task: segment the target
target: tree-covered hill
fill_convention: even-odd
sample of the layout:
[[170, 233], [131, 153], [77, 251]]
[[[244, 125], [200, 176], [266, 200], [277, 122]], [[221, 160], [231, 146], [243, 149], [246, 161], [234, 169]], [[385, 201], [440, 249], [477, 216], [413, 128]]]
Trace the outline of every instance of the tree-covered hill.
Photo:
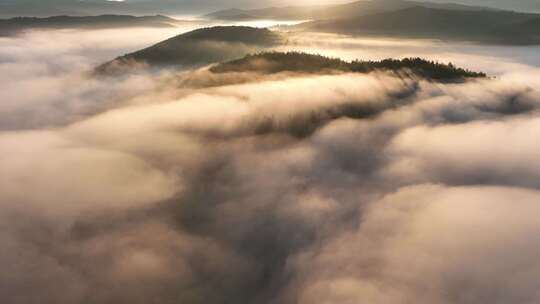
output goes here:
[[192, 67], [238, 58], [255, 51], [260, 51], [270, 47], [279, 45], [285, 41], [280, 34], [267, 29], [242, 26], [216, 26], [218, 27], [203, 28], [179, 35], [142, 50], [122, 56], [99, 67], [97, 72], [114, 72], [117, 68], [140, 64], [151, 67], [169, 67], [173, 66]]
[[195, 30], [174, 38], [170, 39], [159, 44], [157, 46], [169, 45], [176, 42], [176, 38], [186, 39], [199, 41], [201, 40], [242, 43], [252, 45], [273, 46], [282, 43], [282, 37], [277, 33], [265, 28], [260, 28], [244, 26], [215, 26], [217, 27], [204, 28]]
[[296, 52], [280, 53], [282, 52], [269, 52], [252, 55], [249, 55], [241, 59], [215, 65], [210, 70], [215, 73], [246, 72], [253, 72], [265, 74], [284, 72], [317, 73], [322, 73], [335, 71], [359, 73], [366, 73], [374, 71], [408, 72], [420, 77], [428, 79], [444, 81], [451, 81], [462, 80], [468, 78], [482, 78], [487, 76], [484, 73], [471, 71], [456, 67], [452, 64], [444, 64], [425, 60], [420, 58], [392, 59], [387, 59], [380, 61], [360, 61], [358, 60], [350, 62], [335, 58], [330, 58], [322, 56]]

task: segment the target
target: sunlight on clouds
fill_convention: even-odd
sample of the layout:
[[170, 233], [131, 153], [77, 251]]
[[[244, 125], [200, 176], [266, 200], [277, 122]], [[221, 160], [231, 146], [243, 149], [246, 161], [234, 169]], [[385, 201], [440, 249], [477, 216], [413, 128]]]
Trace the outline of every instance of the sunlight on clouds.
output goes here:
[[96, 64], [191, 29], [190, 25], [173, 29], [30, 32], [16, 37], [0, 39], [0, 158], [0, 266], [0, 297], [9, 304], [49, 303], [208, 303], [357, 303], [360, 298], [377, 304], [422, 303], [453, 304], [478, 303], [538, 303], [540, 204], [540, 165], [537, 155], [540, 146], [540, 72], [537, 47], [509, 48], [423, 40], [358, 38], [324, 34], [291, 34], [290, 44], [277, 50], [302, 50], [350, 59], [420, 56], [483, 71], [497, 77], [452, 83], [430, 81], [409, 75], [386, 73], [280, 73], [269, 75], [245, 72], [213, 74], [206, 66], [195, 71], [141, 71], [129, 75], [97, 77], [88, 73]]

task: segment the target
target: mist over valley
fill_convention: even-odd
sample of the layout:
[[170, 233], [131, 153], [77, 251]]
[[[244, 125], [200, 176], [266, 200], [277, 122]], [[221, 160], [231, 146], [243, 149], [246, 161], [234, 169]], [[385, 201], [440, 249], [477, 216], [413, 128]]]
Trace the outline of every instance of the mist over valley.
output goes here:
[[[12, 304], [106, 304], [187, 303], [335, 304], [362, 303], [387, 304], [474, 304], [538, 303], [540, 204], [540, 47], [534, 13], [501, 11], [508, 5], [485, 1], [452, 4], [408, 1], [297, 3], [242, 2], [136, 1], [117, 3], [56, 1], [48, 7], [26, 0], [17, 4], [0, 0], [12, 12], [37, 12], [7, 16], [0, 24], [0, 228], [0, 302]], [[535, 4], [524, 1], [512, 7], [517, 11]], [[178, 9], [195, 12], [189, 17], [178, 14]], [[102, 7], [113, 7], [120, 11], [103, 12]], [[489, 31], [500, 26], [511, 31]], [[66, 16], [53, 16], [61, 8]]]

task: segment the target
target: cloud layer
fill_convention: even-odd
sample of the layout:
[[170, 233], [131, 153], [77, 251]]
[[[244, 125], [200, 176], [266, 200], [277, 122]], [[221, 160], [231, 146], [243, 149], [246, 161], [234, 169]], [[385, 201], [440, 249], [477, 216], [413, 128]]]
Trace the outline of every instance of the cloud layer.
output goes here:
[[[14, 90], [2, 90], [0, 113], [0, 261], [0, 297], [7, 303], [233, 303], [438, 303], [537, 303], [540, 271], [538, 238], [540, 197], [538, 150], [540, 94], [536, 68], [528, 66], [526, 75], [516, 69], [497, 78], [458, 84], [439, 84], [378, 73], [366, 75], [232, 75], [212, 76], [205, 70], [179, 75], [133, 75], [125, 78], [91, 79], [83, 71], [100, 59], [101, 50], [88, 56], [85, 49], [62, 55], [59, 60], [41, 61], [34, 58], [50, 58], [46, 49], [35, 51], [22, 46], [19, 53], [3, 51], [0, 69], [11, 73], [2, 82], [17, 85]], [[40, 34], [9, 41], [9, 45], [34, 42]], [[115, 48], [118, 53], [133, 42], [126, 41]], [[68, 69], [66, 62], [81, 63]]]

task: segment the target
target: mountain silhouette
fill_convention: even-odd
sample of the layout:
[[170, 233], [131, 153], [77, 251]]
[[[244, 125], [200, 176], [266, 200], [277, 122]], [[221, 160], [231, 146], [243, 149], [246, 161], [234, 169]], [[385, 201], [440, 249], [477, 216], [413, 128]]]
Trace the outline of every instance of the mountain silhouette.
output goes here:
[[135, 66], [143, 66], [155, 68], [164, 67], [195, 67], [207, 64], [241, 57], [253, 52], [282, 44], [284, 40], [280, 34], [267, 29], [242, 26], [216, 26], [218, 27], [203, 28], [179, 35], [139, 51], [119, 57], [97, 68], [97, 72], [114, 72]]
[[112, 28], [135, 27], [171, 27], [183, 22], [172, 18], [160, 15], [150, 16], [139, 16], [141, 17], [126, 15], [100, 15], [98, 16], [56, 16], [43, 18], [33, 17], [19, 17], [8, 19], [0, 20], [0, 34], [4, 35], [15, 34], [21, 31], [35, 29], [91, 29]]
[[484, 43], [505, 44], [540, 44], [540, 15], [520, 13], [505, 11], [468, 11], [436, 9], [423, 7], [413, 7], [406, 9], [351, 18], [331, 20], [322, 20], [307, 22], [295, 27], [302, 30], [367, 35], [421, 38], [431, 38], [447, 40], [461, 40]]
[[270, 19], [285, 20], [320, 20], [349, 18], [377, 13], [394, 11], [414, 7], [421, 7], [441, 9], [471, 11], [491, 10], [489, 8], [476, 6], [471, 6], [449, 3], [440, 3], [400, 0], [371, 0], [369, 1], [358, 1], [344, 4], [332, 5], [304, 6], [274, 7], [248, 10], [242, 9], [231, 9], [219, 11], [206, 15], [206, 17], [224, 20]]

